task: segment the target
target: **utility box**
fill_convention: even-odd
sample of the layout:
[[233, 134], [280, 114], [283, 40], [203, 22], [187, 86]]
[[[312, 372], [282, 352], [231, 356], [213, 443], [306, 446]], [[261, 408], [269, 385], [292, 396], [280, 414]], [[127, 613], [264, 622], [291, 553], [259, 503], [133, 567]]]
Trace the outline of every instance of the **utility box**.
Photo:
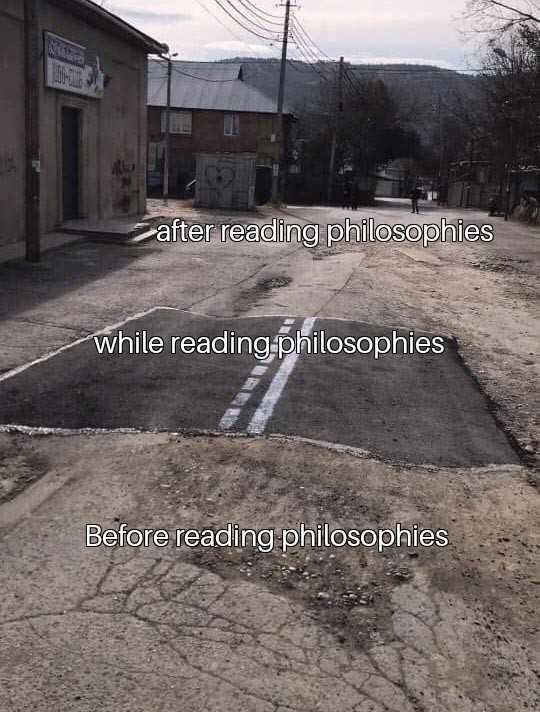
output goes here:
[[195, 207], [214, 208], [229, 210], [255, 210], [256, 153], [240, 153], [236, 154], [226, 153], [215, 154], [199, 153], [196, 158], [196, 174]]

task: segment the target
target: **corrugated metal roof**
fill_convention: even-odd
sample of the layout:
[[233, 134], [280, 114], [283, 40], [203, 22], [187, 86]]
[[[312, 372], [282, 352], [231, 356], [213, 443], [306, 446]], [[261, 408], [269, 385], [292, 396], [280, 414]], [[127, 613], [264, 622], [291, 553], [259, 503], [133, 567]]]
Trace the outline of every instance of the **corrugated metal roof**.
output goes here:
[[[173, 61], [173, 70], [171, 84], [171, 106], [175, 108], [213, 110], [237, 112], [277, 113], [276, 101], [268, 97], [257, 89], [245, 83], [242, 79], [242, 65], [238, 63], [189, 62]], [[166, 106], [167, 64], [150, 59], [148, 71], [148, 106]]]

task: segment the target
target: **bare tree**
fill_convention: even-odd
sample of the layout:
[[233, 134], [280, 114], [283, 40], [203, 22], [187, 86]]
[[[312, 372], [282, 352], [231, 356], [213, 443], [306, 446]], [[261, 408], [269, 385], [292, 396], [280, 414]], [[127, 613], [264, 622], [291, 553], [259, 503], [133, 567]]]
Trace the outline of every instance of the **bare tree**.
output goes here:
[[540, 25], [540, 3], [536, 0], [510, 0], [506, 2], [499, 0], [469, 0], [464, 18], [471, 22], [475, 31], [490, 34], [494, 36], [500, 36], [520, 26]]

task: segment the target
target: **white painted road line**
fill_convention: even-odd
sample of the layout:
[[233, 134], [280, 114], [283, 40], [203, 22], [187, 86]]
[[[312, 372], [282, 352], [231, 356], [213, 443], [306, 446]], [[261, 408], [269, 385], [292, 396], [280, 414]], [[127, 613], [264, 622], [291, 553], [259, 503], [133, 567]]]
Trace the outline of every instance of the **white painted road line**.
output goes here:
[[115, 324], [108, 326], [103, 329], [71, 342], [32, 361], [17, 367], [1, 375], [0, 376], [0, 382], [7, 380], [38, 364], [42, 363], [64, 352], [90, 340], [95, 337], [108, 335], [132, 321], [143, 318], [159, 310], [183, 311], [173, 307], [158, 306], [132, 315], [121, 321]]
[[243, 407], [247, 403], [251, 396], [250, 392], [240, 391], [233, 400], [231, 404], [233, 406], [238, 406]]
[[218, 426], [219, 430], [226, 430], [230, 428], [234, 425], [238, 418], [241, 412], [241, 408], [229, 408], [222, 417]]
[[[268, 366], [275, 360], [275, 356], [278, 348], [278, 344], [273, 344], [271, 348], [271, 352], [268, 358], [263, 359], [259, 359], [259, 363], [264, 365], [258, 365], [254, 367], [241, 389], [232, 401], [229, 408], [221, 419], [218, 426], [219, 430], [227, 430], [233, 427], [240, 416], [242, 409], [249, 400], [255, 387], [258, 385], [261, 376], [264, 376], [268, 370]], [[280, 339], [280, 334], [289, 332], [292, 324], [294, 324], [295, 319], [286, 319], [283, 325], [274, 339], [274, 342]]]
[[256, 387], [259, 382], [259, 379], [249, 377], [245, 382], [242, 387], [241, 391], [251, 391]]
[[[299, 357], [299, 353], [291, 353], [286, 356], [271, 383], [259, 406], [255, 412], [247, 428], [247, 432], [251, 434], [259, 434], [263, 433], [277, 403], [280, 398]], [[301, 332], [301, 336], [310, 336], [317, 318], [308, 318], [303, 321]]]
[[252, 369], [251, 374], [253, 376], [259, 377], [264, 375], [268, 369], [268, 367], [264, 366], [257, 366]]

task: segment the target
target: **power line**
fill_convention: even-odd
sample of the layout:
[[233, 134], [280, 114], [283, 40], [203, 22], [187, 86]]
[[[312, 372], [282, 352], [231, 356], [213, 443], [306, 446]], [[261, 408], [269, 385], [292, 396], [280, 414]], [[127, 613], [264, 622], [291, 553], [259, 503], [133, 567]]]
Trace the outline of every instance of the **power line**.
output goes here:
[[[281, 29], [283, 24], [283, 20], [279, 16], [269, 15], [266, 17], [258, 12], [258, 8], [247, 0], [238, 0], [242, 6], [244, 6], [248, 12], [249, 12], [258, 19], [269, 24], [277, 26]], [[274, 18], [276, 19], [269, 19]]]
[[[328, 81], [328, 76], [320, 68], [318, 60], [314, 59], [306, 54], [306, 50], [302, 49], [301, 45], [297, 45], [297, 49], [300, 55], [302, 61], [306, 64], [308, 68], [314, 72], [324, 81]], [[294, 34], [292, 40], [295, 40]]]
[[257, 6], [249, 0], [245, 0], [242, 3], [250, 6], [254, 8], [260, 13], [267, 16], [267, 17], [272, 19], [279, 20], [282, 26], [283, 20], [280, 16], [269, 13], [264, 10], [264, 9]]
[[[204, 3], [200, 0], [196, 0], [200, 7], [213, 19], [217, 22], [233, 37], [238, 41], [245, 45], [248, 51], [256, 57], [260, 59], [265, 59], [253, 46], [246, 43], [243, 38], [236, 33], [217, 16], [209, 10]], [[276, 50], [272, 45], [268, 45], [272, 49]]]
[[[247, 32], [261, 39], [268, 41], [275, 42], [277, 38], [274, 36], [263, 35], [259, 32], [251, 28], [245, 24], [236, 17], [222, 4], [221, 0], [214, 0], [219, 7], [238, 25]], [[238, 9], [231, 0], [225, 0], [244, 20], [249, 21], [249, 19], [240, 11]], [[274, 31], [270, 28], [264, 28], [264, 31], [270, 32]]]
[[306, 43], [302, 39], [296, 32], [294, 28], [291, 34], [291, 38], [295, 43], [299, 51], [303, 50], [303, 54], [307, 59], [309, 61], [319, 63], [320, 59]]
[[295, 15], [294, 20], [294, 25], [295, 27], [308, 43], [309, 43], [317, 50], [320, 55], [324, 57], [331, 62], [335, 62], [339, 61], [331, 57], [323, 51], [311, 37], [310, 35], [297, 17]]
[[[236, 6], [232, 0], [225, 0], [226, 3], [232, 7], [234, 11], [242, 17], [245, 21], [249, 23], [255, 27], [259, 30], [266, 32], [278, 32], [273, 27], [269, 27], [267, 24], [263, 25], [247, 16], [243, 11]], [[245, 0], [237, 0], [242, 4]], [[266, 23], [270, 21], [264, 20], [261, 20]], [[276, 25], [279, 23], [275, 23]]]
[[[228, 83], [238, 81], [238, 78], [224, 79], [212, 79], [204, 77], [197, 76], [181, 69], [173, 62], [173, 66], [172, 68], [173, 72], [201, 81], [211, 83]], [[151, 77], [154, 79], [160, 78], [162, 77]], [[159, 60], [154, 60], [159, 62]]]
[[[299, 36], [307, 43], [311, 45], [318, 53], [320, 57], [324, 57], [329, 61], [337, 65], [338, 60], [329, 56], [313, 39], [296, 15], [293, 19], [295, 33]], [[429, 72], [438, 74], [445, 71], [460, 73], [469, 73], [482, 71], [481, 69], [473, 68], [460, 68], [452, 69], [427, 67], [426, 70], [415, 68], [414, 72]], [[405, 67], [399, 67], [395, 69], [387, 66], [379, 67], [371, 67], [367, 66], [365, 70], [355, 65], [355, 71], [376, 71], [394, 73], [402, 72], [409, 73], [409, 69]], [[418, 65], [413, 66], [418, 67]]]
[[182, 70], [181, 70], [173, 65], [173, 71], [179, 74], [201, 81], [211, 83], [227, 83], [234, 82], [238, 81], [238, 78], [226, 79], [211, 79], [203, 77], [196, 76]]
[[301, 57], [305, 59], [309, 67], [320, 76], [323, 80], [327, 81], [328, 77], [325, 73], [325, 69], [324, 65], [321, 66], [320, 60], [313, 51], [301, 38], [294, 29], [291, 35], [292, 42], [295, 42], [296, 46]]

